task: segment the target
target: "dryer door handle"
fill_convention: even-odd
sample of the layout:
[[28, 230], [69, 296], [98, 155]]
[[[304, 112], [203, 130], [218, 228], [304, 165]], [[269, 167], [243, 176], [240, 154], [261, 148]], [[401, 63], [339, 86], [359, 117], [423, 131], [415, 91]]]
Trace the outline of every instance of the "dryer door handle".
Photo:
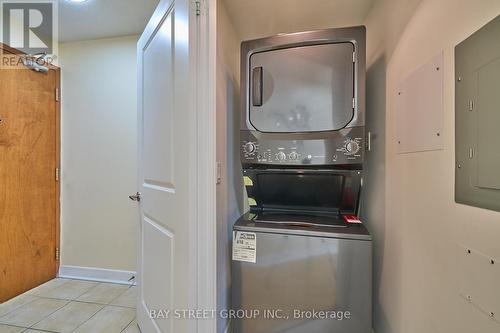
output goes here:
[[255, 67], [252, 71], [252, 105], [255, 106], [262, 106], [263, 102], [263, 68], [261, 67]]

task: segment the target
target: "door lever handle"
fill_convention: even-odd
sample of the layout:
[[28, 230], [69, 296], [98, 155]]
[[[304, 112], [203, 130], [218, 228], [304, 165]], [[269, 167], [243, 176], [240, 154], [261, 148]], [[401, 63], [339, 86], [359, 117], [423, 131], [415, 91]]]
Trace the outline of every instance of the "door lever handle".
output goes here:
[[134, 195], [130, 195], [129, 198], [130, 200], [138, 202], [141, 201], [141, 194], [142, 193], [138, 192]]

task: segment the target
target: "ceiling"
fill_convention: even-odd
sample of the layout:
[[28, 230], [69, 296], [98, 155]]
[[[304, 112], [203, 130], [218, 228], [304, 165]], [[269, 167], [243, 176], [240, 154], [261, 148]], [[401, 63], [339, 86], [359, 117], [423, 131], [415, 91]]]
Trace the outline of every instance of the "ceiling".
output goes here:
[[[374, 0], [224, 0], [228, 13], [239, 36], [242, 40], [272, 35], [283, 32], [291, 32], [362, 24], [366, 16], [372, 7]], [[82, 3], [73, 3], [67, 0], [59, 0], [59, 41], [64, 42], [114, 37], [136, 34], [140, 34], [151, 16], [159, 0], [88, 0]]]
[[257, 38], [287, 32], [293, 32], [335, 27], [361, 25], [376, 0], [224, 0], [227, 10], [235, 29], [242, 40]]
[[64, 42], [94, 39], [140, 34], [154, 11], [159, 0], [91, 0], [81, 3], [75, 3], [65, 0], [59, 0], [59, 41]]

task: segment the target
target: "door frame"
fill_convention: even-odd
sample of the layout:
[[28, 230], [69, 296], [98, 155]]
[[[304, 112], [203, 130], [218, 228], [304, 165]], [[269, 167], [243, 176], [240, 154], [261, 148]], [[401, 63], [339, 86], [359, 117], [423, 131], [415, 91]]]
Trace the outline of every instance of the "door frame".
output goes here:
[[[193, 267], [193, 298], [196, 309], [213, 310], [216, 315], [211, 320], [199, 319], [194, 326], [199, 333], [217, 333], [217, 284], [216, 258], [217, 254], [216, 237], [216, 183], [217, 179], [216, 162], [216, 26], [216, 0], [186, 0], [189, 5], [189, 65], [190, 69], [189, 88], [192, 93], [192, 99], [187, 112], [192, 114], [191, 118], [196, 124], [196, 131], [194, 141], [196, 145], [196, 151], [190, 153], [197, 157], [196, 169], [192, 170], [197, 179], [194, 186], [190, 187], [190, 200], [196, 203], [194, 213], [189, 221], [191, 229], [195, 235], [191, 240], [188, 248], [195, 260]], [[159, 23], [171, 2], [176, 0], [161, 0], [146, 27], [142, 35], [150, 35], [154, 29]], [[138, 85], [138, 110], [142, 110], [141, 101], [142, 87]], [[139, 39], [138, 46], [138, 51], [142, 42]], [[138, 58], [138, 67], [142, 60]], [[140, 66], [138, 75], [142, 75]], [[139, 112], [138, 117], [142, 116]]]
[[56, 237], [55, 241], [56, 245], [55, 254], [56, 259], [55, 276], [58, 278], [61, 259], [61, 246], [60, 241], [61, 221], [60, 223], [61, 215], [60, 203], [61, 195], [61, 95], [61, 68], [54, 66], [50, 69], [56, 71], [56, 86], [57, 92], [55, 92], [56, 96], [56, 110], [55, 114], [56, 120], [56, 167], [57, 169], [55, 177], [56, 177], [56, 213], [55, 211], [56, 219]]
[[199, 163], [198, 170], [198, 230], [197, 235], [198, 241], [198, 308], [215, 310], [216, 316], [213, 321], [198, 321], [198, 333], [215, 333], [217, 329], [217, 241], [216, 196], [217, 172], [216, 149], [216, 59], [217, 35], [216, 26], [217, 0], [202, 0], [198, 2], [194, 0], [195, 3], [199, 3], [200, 13], [198, 17], [197, 40], [198, 53], [196, 76], [195, 81], [197, 85], [196, 107], [198, 118], [198, 155], [200, 160], [206, 163]]
[[[50, 64], [48, 66], [49, 70], [55, 70], [56, 82], [55, 86], [58, 92], [54, 91], [55, 105], [56, 105], [55, 112], [55, 154], [56, 152], [55, 161], [55, 166], [58, 170], [58, 175], [54, 169], [54, 177], [56, 177], [55, 186], [55, 216], [55, 247], [54, 252], [55, 259], [54, 276], [57, 277], [59, 272], [61, 254], [60, 239], [60, 232], [61, 228], [60, 221], [61, 214], [60, 207], [60, 200], [61, 166], [61, 71], [60, 67]], [[0, 53], [7, 53], [19, 56], [25, 55], [25, 53], [6, 44], [0, 42]], [[44, 75], [41, 72], [40, 75]]]

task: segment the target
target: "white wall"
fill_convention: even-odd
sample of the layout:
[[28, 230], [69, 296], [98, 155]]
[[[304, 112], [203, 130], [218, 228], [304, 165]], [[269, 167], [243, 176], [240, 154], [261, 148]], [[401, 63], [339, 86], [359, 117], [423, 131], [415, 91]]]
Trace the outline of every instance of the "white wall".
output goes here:
[[337, 27], [360, 25], [372, 7], [374, 0], [260, 0], [224, 0], [228, 13], [239, 36], [244, 40], [248, 40], [270, 36], [282, 33], [305, 31]]
[[[244, 189], [242, 178], [241, 166], [239, 160], [239, 69], [240, 65], [239, 54], [239, 40], [227, 13], [224, 2], [218, 0], [217, 5], [217, 67], [216, 71], [217, 89], [216, 95], [217, 121], [217, 160], [221, 165], [221, 182], [217, 186], [217, 302], [219, 310], [230, 308], [231, 304], [231, 278], [230, 274], [232, 226], [242, 214], [244, 209], [243, 205]], [[217, 332], [224, 332], [228, 324], [227, 320], [219, 319], [217, 326]]]
[[[397, 333], [472, 332], [491, 333], [500, 331], [500, 325], [478, 310], [459, 296], [459, 284], [463, 277], [460, 273], [459, 258], [463, 253], [460, 244], [496, 258], [500, 258], [500, 213], [454, 203], [454, 46], [460, 42], [500, 13], [500, 2], [496, 0], [424, 0], [417, 6], [408, 23], [390, 19], [398, 15], [399, 0], [381, 0], [366, 21], [368, 32], [369, 44], [376, 40], [382, 41], [369, 49], [375, 68], [371, 80], [385, 85], [377, 90], [369, 89], [368, 96], [380, 107], [386, 106], [385, 120], [380, 126], [385, 127], [385, 169], [381, 173], [383, 183], [377, 188], [385, 192], [385, 200], [377, 200], [380, 210], [385, 209], [385, 215], [376, 215], [374, 201], [367, 221], [375, 237], [375, 310], [374, 325], [377, 333]], [[414, 70], [442, 51], [445, 59], [444, 72], [444, 133], [445, 148], [441, 151], [397, 155], [395, 147], [396, 130], [395, 125], [395, 94], [397, 85]], [[482, 285], [485, 291], [498, 291], [498, 285]], [[384, 168], [383, 159], [370, 167]], [[372, 58], [381, 59], [381, 68], [376, 69], [377, 61]], [[390, 35], [395, 31], [401, 31], [399, 36]], [[465, 285], [473, 282], [464, 280]], [[479, 276], [485, 272], [477, 271]]]
[[[405, 28], [415, 11], [421, 0], [379, 0], [366, 18], [364, 23], [367, 28], [367, 48], [366, 129], [371, 132], [372, 140], [371, 151], [366, 154], [364, 173], [364, 183], [362, 195], [362, 201], [361, 216], [373, 236], [373, 310], [374, 326], [380, 329], [383, 325], [385, 318], [384, 308], [381, 304], [380, 286], [382, 282], [384, 260], [391, 256], [385, 252], [385, 236], [391, 230], [387, 230], [386, 205], [386, 92], [386, 79], [387, 64]], [[379, 333], [386, 332], [382, 328]]]
[[138, 214], [137, 205], [129, 200], [127, 196], [137, 191], [137, 142], [136, 91], [136, 48], [137, 36], [67, 43], [60, 44], [60, 65], [62, 69], [62, 131], [61, 254], [61, 265], [92, 267], [136, 271], [136, 252], [137, 218]]

